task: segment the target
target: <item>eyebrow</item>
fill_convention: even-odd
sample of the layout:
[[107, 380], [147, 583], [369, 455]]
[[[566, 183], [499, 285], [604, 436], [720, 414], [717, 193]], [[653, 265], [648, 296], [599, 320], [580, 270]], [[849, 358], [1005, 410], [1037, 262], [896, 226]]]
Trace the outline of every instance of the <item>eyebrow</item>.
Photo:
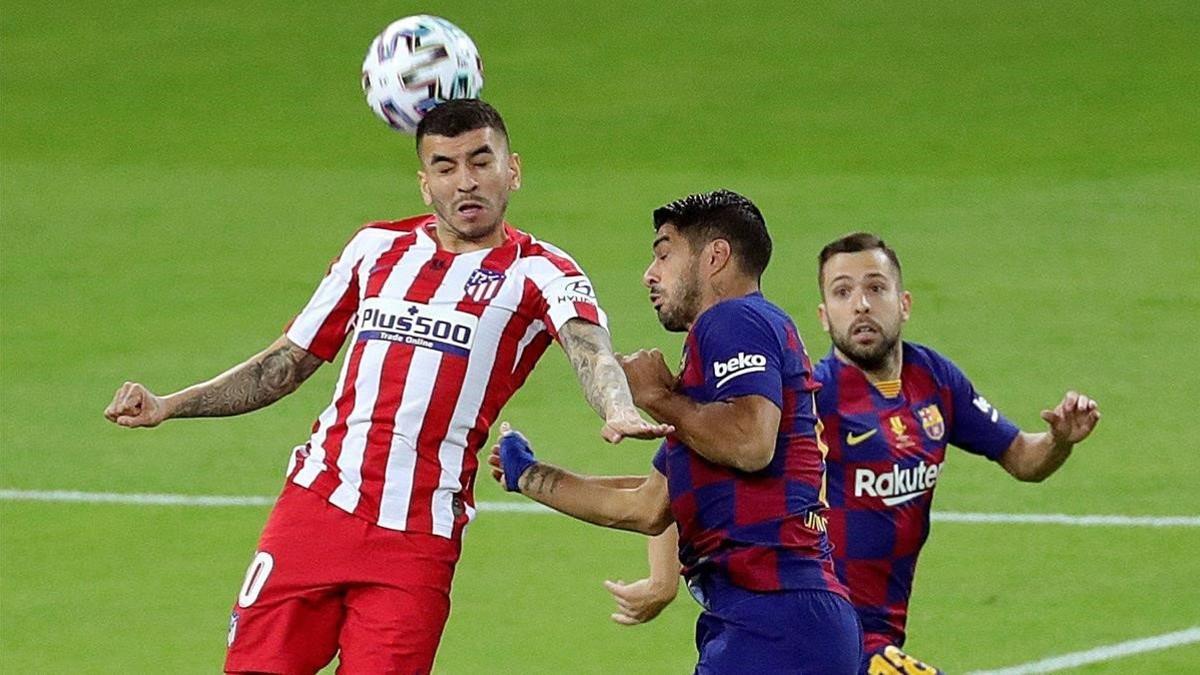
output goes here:
[[655, 239], [652, 244], [652, 249], [655, 249], [662, 243], [669, 240], [669, 235], [662, 235]]
[[[864, 279], [871, 279], [880, 278], [887, 281], [891, 280], [886, 274], [879, 272], [872, 272], [864, 275]], [[854, 278], [848, 274], [841, 274], [829, 280], [830, 284], [845, 280], [853, 282]]]
[[[467, 158], [469, 160], [482, 154], [495, 154], [493, 149], [489, 144], [485, 144], [468, 153]], [[456, 160], [452, 157], [435, 153], [431, 156], [430, 163], [435, 164], [441, 162], [455, 162]]]

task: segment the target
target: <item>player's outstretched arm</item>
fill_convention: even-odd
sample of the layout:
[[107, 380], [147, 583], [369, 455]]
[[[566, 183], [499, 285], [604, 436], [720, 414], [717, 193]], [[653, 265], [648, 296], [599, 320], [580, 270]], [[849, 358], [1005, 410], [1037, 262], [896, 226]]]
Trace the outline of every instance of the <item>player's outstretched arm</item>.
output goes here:
[[128, 382], [119, 388], [104, 414], [107, 419], [123, 427], [153, 427], [170, 418], [232, 416], [260, 409], [293, 392], [320, 367], [323, 361], [290, 341], [286, 336], [282, 336], [264, 350], [215, 378], [166, 396], [157, 396], [140, 383]]
[[616, 443], [627, 437], [646, 439], [663, 437], [673, 430], [669, 425], [651, 423], [644, 420], [637, 411], [625, 376], [613, 352], [609, 332], [601, 326], [581, 319], [571, 319], [565, 323], [559, 333], [560, 341], [574, 368], [588, 402], [605, 421], [601, 434], [607, 442]]
[[636, 405], [660, 422], [673, 425], [677, 436], [693, 450], [712, 462], [744, 471], [759, 471], [773, 460], [781, 413], [775, 403], [763, 396], [747, 395], [726, 400], [701, 403], [676, 390], [673, 378], [660, 350], [651, 349], [620, 357], [620, 363], [626, 374]]
[[1012, 475], [1021, 481], [1040, 482], [1058, 470], [1068, 458], [1075, 444], [1085, 440], [1094, 429], [1101, 417], [1097, 402], [1087, 396], [1073, 391], [1068, 391], [1060, 403], [1052, 410], [1043, 410], [1041, 416], [1050, 427], [1045, 433], [1019, 433], [1000, 459], [1001, 465]]
[[616, 623], [629, 626], [650, 622], [676, 598], [679, 583], [678, 528], [673, 524], [662, 533], [648, 539], [647, 554], [650, 570], [649, 577], [627, 584], [620, 580], [616, 581], [607, 580], [603, 583], [617, 604], [617, 610], [609, 617]]
[[520, 492], [531, 499], [560, 512], [593, 524], [616, 529], [630, 530], [652, 535], [662, 532], [671, 522], [665, 477], [655, 472], [638, 482], [635, 488], [614, 487], [614, 484], [626, 483], [626, 477], [617, 481], [580, 475], [536, 460], [527, 439], [503, 422], [499, 444], [493, 447], [489, 460], [493, 477], [508, 491]]

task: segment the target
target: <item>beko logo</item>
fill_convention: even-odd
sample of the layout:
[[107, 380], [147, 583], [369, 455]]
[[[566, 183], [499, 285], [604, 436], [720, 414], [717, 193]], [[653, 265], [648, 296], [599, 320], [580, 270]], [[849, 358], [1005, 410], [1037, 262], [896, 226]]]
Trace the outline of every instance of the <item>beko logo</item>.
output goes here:
[[765, 356], [758, 354], [748, 354], [740, 351], [736, 356], [725, 361], [718, 361], [713, 364], [714, 375], [717, 379], [716, 387], [721, 387], [732, 379], [745, 374], [755, 372], [765, 372], [767, 361]]

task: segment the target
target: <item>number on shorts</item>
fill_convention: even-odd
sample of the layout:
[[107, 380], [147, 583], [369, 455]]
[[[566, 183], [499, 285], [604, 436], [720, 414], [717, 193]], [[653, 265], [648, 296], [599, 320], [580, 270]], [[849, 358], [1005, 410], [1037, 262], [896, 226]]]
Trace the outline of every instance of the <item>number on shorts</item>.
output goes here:
[[247, 608], [255, 602], [273, 569], [273, 557], [265, 551], [259, 551], [250, 564], [238, 595], [238, 605], [243, 608]]

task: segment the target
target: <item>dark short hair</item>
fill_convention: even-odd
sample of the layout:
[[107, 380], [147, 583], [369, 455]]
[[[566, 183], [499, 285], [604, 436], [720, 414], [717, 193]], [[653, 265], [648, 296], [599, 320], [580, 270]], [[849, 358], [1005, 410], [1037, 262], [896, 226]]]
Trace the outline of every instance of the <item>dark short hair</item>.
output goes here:
[[896, 253], [878, 236], [870, 233], [862, 232], [855, 232], [841, 237], [826, 245], [821, 251], [818, 257], [818, 282], [820, 290], [824, 292], [823, 279], [824, 267], [829, 259], [838, 254], [845, 253], [854, 253], [875, 250], [883, 251], [886, 256], [894, 266], [901, 284], [903, 280], [901, 264]]
[[416, 128], [416, 147], [419, 155], [422, 138], [427, 135], [438, 135], [448, 137], [455, 137], [467, 132], [484, 128], [492, 128], [508, 138], [508, 133], [501, 115], [490, 105], [480, 99], [452, 99], [437, 105], [424, 115]]
[[669, 222], [687, 238], [694, 252], [715, 239], [724, 239], [728, 241], [742, 271], [756, 278], [760, 278], [771, 258], [772, 242], [767, 230], [765, 221], [758, 207], [749, 199], [733, 191], [723, 189], [715, 191], [690, 195], [655, 209], [653, 219], [656, 231]]

